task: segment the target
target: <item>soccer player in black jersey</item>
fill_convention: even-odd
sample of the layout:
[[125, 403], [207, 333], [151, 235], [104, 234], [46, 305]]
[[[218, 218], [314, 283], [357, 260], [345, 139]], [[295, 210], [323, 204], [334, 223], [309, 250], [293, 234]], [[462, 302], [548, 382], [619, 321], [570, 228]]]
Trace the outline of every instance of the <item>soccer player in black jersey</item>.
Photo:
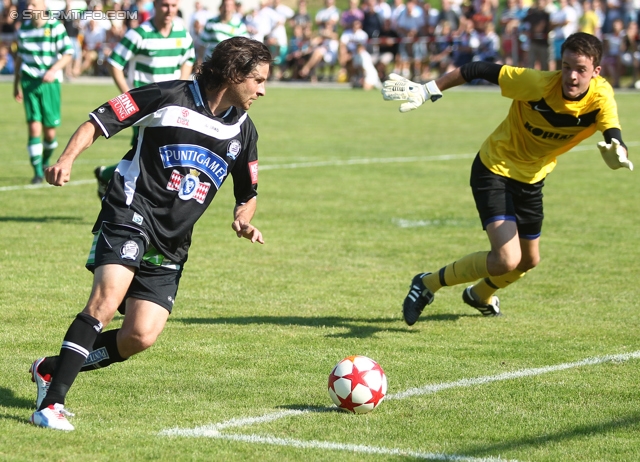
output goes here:
[[[93, 229], [94, 241], [86, 266], [94, 273], [93, 288], [85, 308], [77, 315], [65, 335], [59, 355], [37, 359], [31, 366], [32, 379], [38, 387], [37, 408], [29, 420], [35, 425], [61, 430], [73, 430], [64, 406], [66, 396], [78, 373], [123, 361], [153, 345], [165, 325], [174, 303], [183, 266], [187, 259], [194, 224], [204, 212], [229, 174], [233, 177], [235, 201], [233, 232], [253, 242], [264, 243], [262, 233], [250, 223], [255, 212], [258, 181], [257, 131], [246, 112], [254, 101], [264, 95], [271, 58], [268, 48], [259, 41], [237, 37], [222, 42], [200, 67], [193, 81], [173, 81], [153, 84], [134, 89], [109, 101], [90, 113], [90, 118], [77, 129], [57, 163], [45, 171], [46, 179], [52, 185], [61, 186], [69, 181], [73, 161], [101, 135], [107, 138], [132, 125], [139, 128], [138, 142], [119, 163], [102, 202], [102, 208]], [[121, 329], [102, 331], [121, 307], [125, 313]]]
[[543, 217], [542, 192], [545, 177], [554, 169], [558, 157], [598, 131], [603, 132], [604, 140], [597, 144], [605, 163], [612, 169], [624, 168], [633, 169], [623, 142], [613, 90], [604, 78], [600, 77], [602, 44], [596, 37], [585, 33], [577, 33], [570, 36], [562, 46], [562, 70], [551, 72], [480, 62], [467, 64], [424, 85], [417, 84], [394, 74], [385, 82], [382, 91], [384, 99], [408, 101], [399, 106], [402, 113], [415, 109], [429, 99], [435, 101], [442, 97], [442, 91], [478, 79], [484, 79], [500, 86], [502, 95], [513, 100], [508, 116], [484, 142], [472, 166], [470, 183], [482, 224], [490, 241], [490, 250], [472, 253], [432, 273], [421, 273], [414, 277], [403, 305], [403, 313], [406, 324], [411, 325], [417, 321], [425, 306], [433, 302], [435, 292], [443, 287], [478, 281], [463, 291], [462, 300], [486, 316], [500, 315], [499, 300], [494, 292], [519, 280], [540, 262], [539, 246]]

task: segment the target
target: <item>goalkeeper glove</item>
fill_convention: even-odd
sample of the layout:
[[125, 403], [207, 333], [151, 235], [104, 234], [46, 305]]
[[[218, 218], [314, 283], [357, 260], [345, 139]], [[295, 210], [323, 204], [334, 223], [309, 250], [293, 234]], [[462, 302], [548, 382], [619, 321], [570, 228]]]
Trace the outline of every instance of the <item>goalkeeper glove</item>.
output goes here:
[[612, 138], [610, 145], [603, 141], [599, 142], [597, 145], [604, 161], [612, 169], [618, 169], [622, 167], [628, 168], [629, 170], [633, 171], [633, 166], [632, 162], [628, 160], [626, 150], [621, 145], [619, 140]]
[[434, 102], [443, 96], [435, 81], [430, 81], [424, 85], [413, 82], [393, 72], [383, 84], [382, 93], [384, 100], [391, 101], [408, 101], [400, 106], [399, 111], [403, 113], [416, 109], [424, 103], [428, 99]]

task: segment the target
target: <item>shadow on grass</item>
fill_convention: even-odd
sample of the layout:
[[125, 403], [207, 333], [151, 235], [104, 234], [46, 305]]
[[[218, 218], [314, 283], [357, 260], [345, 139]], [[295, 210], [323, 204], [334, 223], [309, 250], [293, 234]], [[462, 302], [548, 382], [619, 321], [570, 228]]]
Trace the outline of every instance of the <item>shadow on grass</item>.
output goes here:
[[296, 410], [317, 413], [345, 413], [345, 411], [335, 406], [321, 406], [297, 405], [281, 405], [276, 407], [279, 409], [283, 409]]
[[85, 221], [84, 217], [64, 216], [43, 216], [39, 217], [29, 216], [20, 217], [16, 216], [5, 216], [0, 218], [0, 222], [13, 222], [26, 223], [30, 222], [37, 223], [50, 223], [54, 222], [67, 223], [84, 223]]
[[[257, 324], [268, 324], [282, 326], [296, 326], [322, 328], [341, 328], [348, 329], [348, 332], [327, 334], [327, 337], [338, 338], [368, 338], [379, 332], [390, 332], [419, 333], [417, 329], [407, 327], [401, 319], [393, 317], [370, 319], [338, 317], [312, 317], [290, 316], [248, 316], [243, 317], [197, 318], [170, 318], [170, 321], [179, 322], [186, 324], [217, 324], [221, 325], [228, 324], [244, 325]], [[455, 321], [464, 315], [444, 314], [436, 314], [428, 316], [423, 316], [420, 321], [433, 322], [448, 322]], [[393, 327], [388, 325], [398, 326]]]
[[0, 387], [0, 406], [11, 408], [17, 408], [33, 410], [35, 407], [35, 399], [31, 400], [22, 398], [17, 398], [12, 390], [5, 387]]
[[600, 435], [620, 429], [638, 426], [640, 430], [640, 413], [636, 413], [626, 417], [599, 423], [588, 425], [579, 426], [574, 428], [538, 436], [533, 436], [511, 441], [487, 445], [472, 446], [467, 448], [461, 448], [461, 452], [468, 456], [475, 456], [492, 455], [496, 453], [503, 453], [508, 450], [522, 450], [528, 447], [537, 448], [558, 443], [563, 441], [591, 436]]

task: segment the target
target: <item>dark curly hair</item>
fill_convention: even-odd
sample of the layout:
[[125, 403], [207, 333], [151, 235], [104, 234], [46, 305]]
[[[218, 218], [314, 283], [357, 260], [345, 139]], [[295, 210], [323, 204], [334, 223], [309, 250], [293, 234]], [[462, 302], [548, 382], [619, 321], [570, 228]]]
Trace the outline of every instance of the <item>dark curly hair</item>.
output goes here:
[[582, 32], [577, 32], [568, 37], [561, 47], [561, 54], [563, 54], [566, 49], [578, 55], [585, 56], [592, 59], [594, 67], [599, 66], [603, 55], [603, 44], [598, 38], [590, 34]]
[[243, 82], [253, 71], [259, 65], [265, 63], [270, 64], [273, 60], [269, 49], [261, 42], [243, 37], [232, 37], [221, 42], [215, 47], [211, 56], [200, 65], [196, 72], [196, 79], [200, 82], [209, 90], [217, 90], [226, 84], [235, 84]]

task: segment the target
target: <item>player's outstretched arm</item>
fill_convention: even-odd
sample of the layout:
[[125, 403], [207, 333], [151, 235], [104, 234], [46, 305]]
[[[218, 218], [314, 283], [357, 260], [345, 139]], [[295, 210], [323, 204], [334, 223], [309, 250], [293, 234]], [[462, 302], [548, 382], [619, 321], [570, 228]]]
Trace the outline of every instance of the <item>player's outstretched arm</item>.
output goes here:
[[391, 101], [407, 101], [399, 107], [400, 112], [407, 112], [418, 108], [427, 100], [434, 102], [442, 97], [442, 91], [466, 83], [459, 69], [446, 74], [434, 81], [430, 81], [423, 85], [416, 83], [396, 74], [390, 74], [389, 79], [383, 83], [382, 93], [384, 100]]
[[232, 224], [232, 229], [235, 231], [238, 238], [242, 238], [243, 237], [249, 240], [253, 243], [257, 242], [264, 245], [264, 240], [261, 232], [250, 223], [255, 213], [257, 202], [256, 198], [254, 197], [243, 204], [236, 205], [234, 212], [234, 220]]
[[628, 152], [618, 139], [612, 137], [610, 144], [605, 141], [602, 141], [597, 144], [599, 150], [605, 163], [612, 169], [627, 168], [633, 172], [633, 163], [628, 158]]
[[384, 99], [388, 101], [407, 101], [399, 107], [400, 112], [407, 112], [416, 109], [423, 104], [427, 99], [433, 102], [442, 97], [442, 93], [433, 80], [424, 85], [413, 82], [397, 74], [392, 73], [384, 83], [381, 91]]
[[52, 166], [44, 170], [45, 176], [48, 183], [57, 186], [61, 186], [70, 180], [72, 164], [81, 153], [92, 145], [97, 138], [103, 134], [99, 126], [92, 120], [88, 120], [81, 125], [72, 136], [63, 152], [57, 162]]

